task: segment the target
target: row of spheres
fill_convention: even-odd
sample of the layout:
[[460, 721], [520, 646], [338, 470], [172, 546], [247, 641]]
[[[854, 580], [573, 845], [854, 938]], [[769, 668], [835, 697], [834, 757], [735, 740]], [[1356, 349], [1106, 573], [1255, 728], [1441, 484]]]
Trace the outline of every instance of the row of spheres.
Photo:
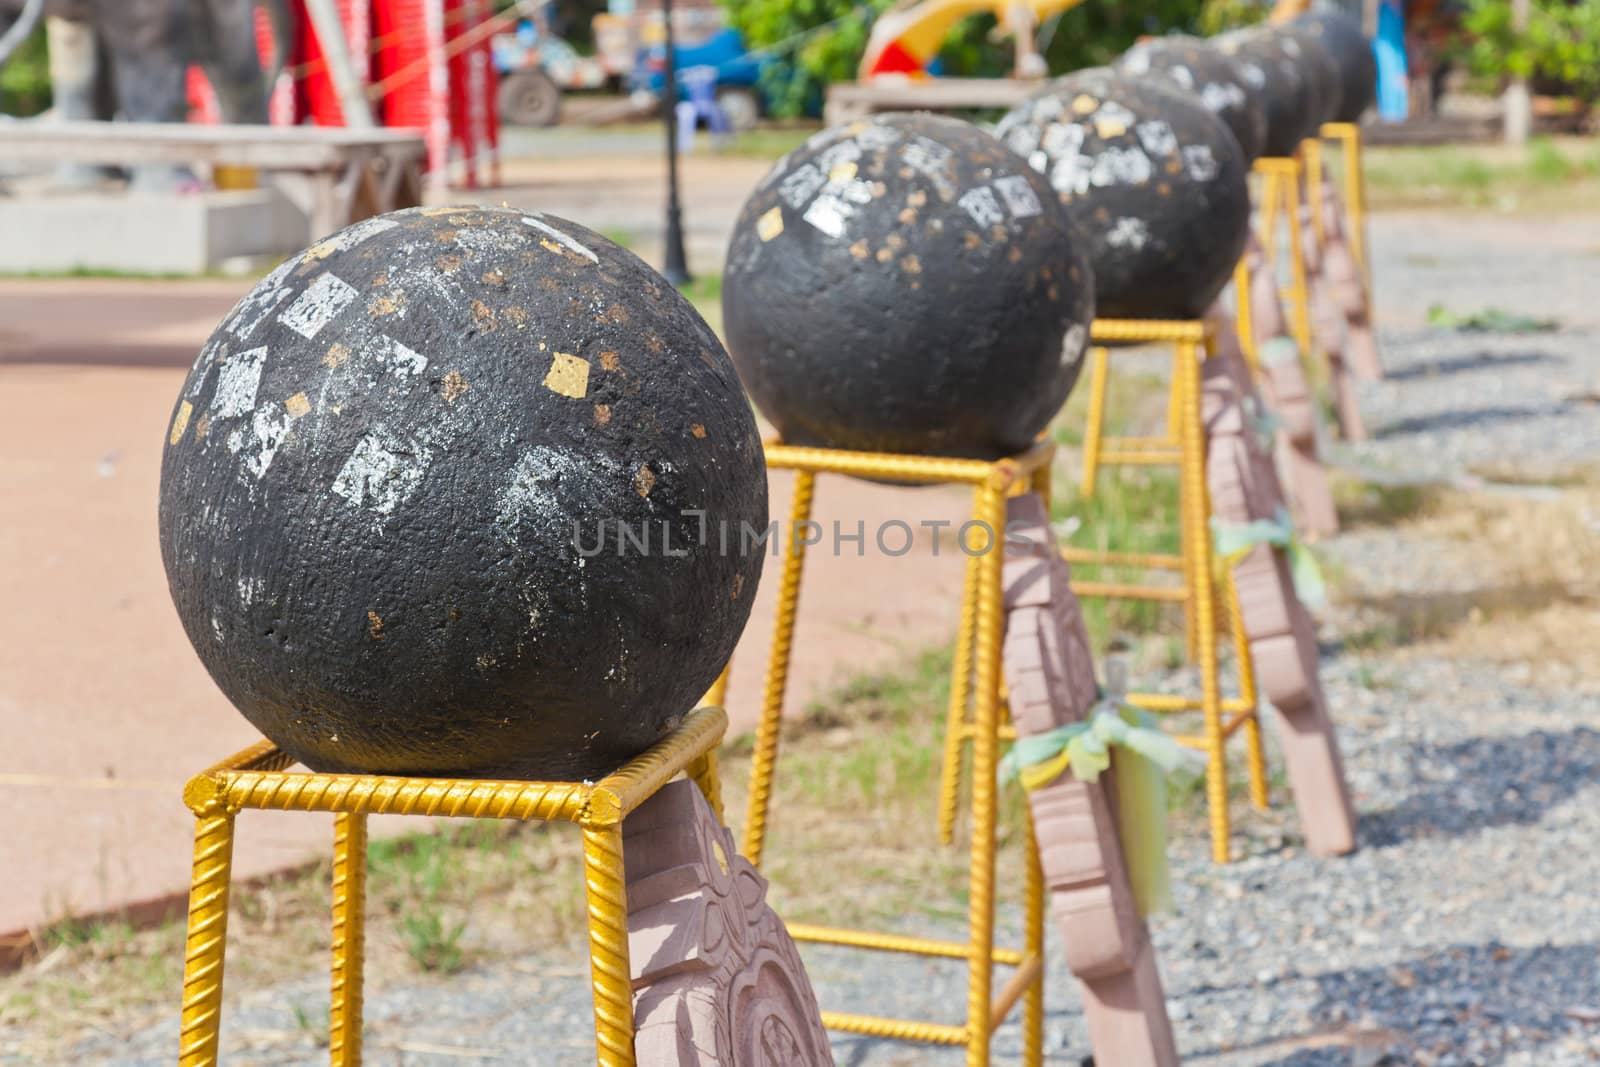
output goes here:
[[779, 162], [746, 203], [731, 240], [723, 288], [725, 334], [742, 378], [759, 407], [791, 444], [990, 458], [1023, 449], [1059, 410], [1078, 373], [1091, 319], [1193, 319], [1202, 315], [1229, 280], [1249, 237], [1249, 165], [1261, 155], [1289, 156], [1325, 122], [1357, 118], [1375, 96], [1376, 63], [1357, 23], [1343, 15], [1317, 12], [1280, 27], [1243, 31], [1211, 41], [1172, 36], [1141, 42], [1113, 67], [1081, 70], [1051, 82], [1002, 118], [993, 137], [965, 123], [923, 115], [897, 115], [823, 132]]
[[777, 164], [744, 206], [732, 239], [722, 294], [730, 354], [689, 304], [633, 254], [579, 225], [536, 213], [478, 208], [411, 210], [358, 223], [288, 261], [245, 297], [203, 348], [174, 407], [162, 472], [159, 536], [172, 594], [186, 632], [217, 685], [261, 732], [313, 770], [573, 780], [603, 774], [669, 732], [713, 682], [746, 623], [760, 576], [763, 546], [742, 536], [769, 522], [762, 452], [746, 391], [789, 443], [991, 459], [1025, 448], [1059, 411], [1077, 377], [1093, 317], [1194, 318], [1217, 296], [1247, 240], [1249, 162], [1365, 106], [1359, 31], [1337, 16], [1314, 16], [1281, 31], [1225, 38], [1214, 48], [1177, 38], [1140, 45], [1115, 69], [1084, 70], [1052, 83], [1004, 118], [995, 136], [953, 118], [894, 114], [821, 133]]

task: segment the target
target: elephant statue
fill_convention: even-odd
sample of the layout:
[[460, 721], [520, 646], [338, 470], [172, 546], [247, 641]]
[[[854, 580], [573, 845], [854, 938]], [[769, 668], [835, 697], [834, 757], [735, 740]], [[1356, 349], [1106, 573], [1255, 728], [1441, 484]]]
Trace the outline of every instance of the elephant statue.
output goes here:
[[[51, 54], [50, 71], [59, 116], [67, 120], [108, 119], [118, 110], [131, 122], [183, 122], [187, 113], [186, 76], [190, 65], [201, 65], [214, 88], [224, 122], [264, 125], [268, 120], [269, 86], [278, 72], [264, 73], [257, 46], [255, 11], [258, 2], [267, 14], [273, 31], [275, 67], [281, 68], [294, 32], [287, 0], [0, 0], [0, 23], [13, 22], [3, 40], [23, 39], [41, 14], [45, 17]], [[133, 175], [135, 188], [169, 188], [186, 180], [183, 169], [141, 168]], [[7, 49], [0, 43], [0, 65], [7, 59]]]

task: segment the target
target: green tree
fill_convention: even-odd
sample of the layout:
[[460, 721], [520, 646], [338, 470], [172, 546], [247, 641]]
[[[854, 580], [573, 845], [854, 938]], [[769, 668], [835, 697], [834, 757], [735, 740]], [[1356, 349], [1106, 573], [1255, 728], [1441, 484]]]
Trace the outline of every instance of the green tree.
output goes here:
[[1592, 101], [1600, 97], [1600, 0], [1533, 0], [1526, 31], [1519, 33], [1512, 27], [1510, 0], [1470, 0], [1461, 24], [1465, 37], [1458, 50], [1475, 74], [1498, 83], [1510, 77], [1541, 78], [1561, 83], [1582, 100]]
[[31, 116], [47, 109], [52, 101], [48, 69], [48, 55], [44, 28], [42, 23], [17, 50], [0, 71], [0, 113], [24, 116]]
[[[873, 19], [890, 5], [891, 0], [722, 0], [730, 23], [742, 33], [749, 47], [774, 49], [774, 62], [765, 70], [763, 87], [774, 114], [790, 116], [816, 109], [828, 82], [854, 79]], [[1203, 0], [1087, 0], [1061, 14], [1052, 27], [1047, 20], [1049, 42], [1044, 55], [1053, 74], [1108, 63], [1144, 34], [1198, 31]], [[1013, 51], [1009, 43], [995, 39], [995, 17], [986, 14], [969, 17], [950, 30], [941, 53], [946, 74], [957, 76], [1003, 76], [1010, 73]]]

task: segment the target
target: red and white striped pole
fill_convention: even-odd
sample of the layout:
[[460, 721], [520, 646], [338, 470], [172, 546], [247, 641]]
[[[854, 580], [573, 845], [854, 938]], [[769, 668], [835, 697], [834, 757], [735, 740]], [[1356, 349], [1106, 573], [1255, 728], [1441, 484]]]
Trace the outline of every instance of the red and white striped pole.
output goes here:
[[428, 192], [442, 200], [448, 198], [450, 183], [449, 173], [451, 129], [449, 106], [449, 62], [446, 52], [446, 30], [443, 0], [423, 0], [424, 26], [426, 35], [429, 99], [429, 121], [426, 133], [426, 141], [429, 163]]
[[[485, 98], [487, 90], [487, 41], [479, 41], [471, 46], [463, 57], [467, 100], [468, 141], [473, 158], [473, 169], [475, 176], [480, 164], [489, 158], [488, 116]], [[485, 0], [466, 0], [462, 13], [464, 22], [463, 33], [475, 32], [481, 25], [487, 16]]]

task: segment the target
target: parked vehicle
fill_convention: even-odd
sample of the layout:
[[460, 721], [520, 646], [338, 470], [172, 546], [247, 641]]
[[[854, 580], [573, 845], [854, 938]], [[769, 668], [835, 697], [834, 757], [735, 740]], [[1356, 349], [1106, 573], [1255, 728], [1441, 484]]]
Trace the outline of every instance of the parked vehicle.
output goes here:
[[[674, 51], [679, 93], [687, 96], [685, 72], [695, 68], [709, 67], [716, 71], [716, 101], [735, 131], [753, 128], [763, 111], [763, 102], [759, 89], [761, 71], [770, 59], [747, 51], [742, 37], [735, 29], [723, 28], [699, 44], [678, 45]], [[664, 89], [665, 47], [659, 44], [642, 52], [633, 76], [633, 88], [659, 96]]]
[[[632, 48], [602, 49], [594, 56], [580, 55], [570, 43], [538, 23], [542, 21], [523, 20], [514, 32], [495, 36], [492, 41], [493, 62], [501, 80], [497, 103], [502, 118], [506, 123], [535, 126], [553, 126], [559, 119], [563, 91], [589, 90], [619, 87], [630, 73], [634, 64]], [[602, 40], [603, 20], [617, 17], [602, 15], [595, 18], [596, 40]]]

